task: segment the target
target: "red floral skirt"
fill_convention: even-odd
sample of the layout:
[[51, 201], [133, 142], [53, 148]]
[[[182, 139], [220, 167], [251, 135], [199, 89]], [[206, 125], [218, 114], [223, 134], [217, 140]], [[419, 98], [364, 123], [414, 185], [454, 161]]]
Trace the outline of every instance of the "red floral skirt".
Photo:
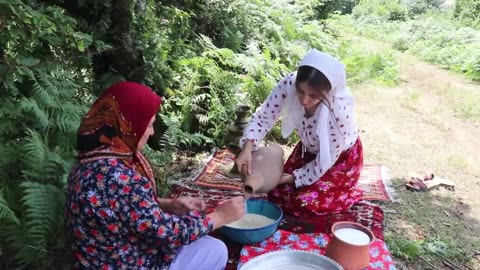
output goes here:
[[[363, 166], [363, 150], [360, 137], [349, 149], [341, 153], [336, 163], [317, 181], [310, 185], [297, 188], [292, 184], [279, 185], [268, 194], [269, 200], [275, 203], [281, 207], [285, 214], [301, 217], [308, 217], [343, 211], [348, 209], [355, 203], [361, 200], [362, 193], [356, 186], [359, 179], [361, 170]], [[302, 143], [299, 142], [286, 162], [283, 169], [285, 173], [293, 174], [293, 171], [302, 167], [314, 159], [317, 155], [306, 152], [302, 159]]]

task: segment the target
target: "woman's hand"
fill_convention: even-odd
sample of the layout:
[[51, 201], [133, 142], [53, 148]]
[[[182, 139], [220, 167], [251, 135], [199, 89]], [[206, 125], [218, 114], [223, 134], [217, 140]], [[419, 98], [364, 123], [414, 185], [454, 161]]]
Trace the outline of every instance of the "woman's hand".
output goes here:
[[294, 176], [289, 174], [283, 173], [280, 181], [279, 184], [294, 184], [295, 182], [295, 178]]
[[212, 229], [216, 229], [225, 225], [233, 222], [240, 219], [244, 215], [245, 211], [245, 199], [242, 195], [237, 197], [233, 198], [222, 203], [215, 209], [215, 211], [207, 215], [211, 218], [214, 225]]
[[184, 198], [172, 199], [168, 200], [170, 201], [166, 201], [163, 205], [162, 209], [167, 212], [176, 215], [185, 215], [194, 210], [203, 211], [206, 209], [206, 205], [204, 201], [198, 198], [194, 198], [182, 197]]
[[[242, 151], [241, 152], [237, 157], [235, 161], [235, 164], [239, 172], [248, 174], [252, 174], [252, 156], [253, 142], [249, 140], [247, 140]], [[246, 168], [246, 172], [242, 171], [244, 165]]]

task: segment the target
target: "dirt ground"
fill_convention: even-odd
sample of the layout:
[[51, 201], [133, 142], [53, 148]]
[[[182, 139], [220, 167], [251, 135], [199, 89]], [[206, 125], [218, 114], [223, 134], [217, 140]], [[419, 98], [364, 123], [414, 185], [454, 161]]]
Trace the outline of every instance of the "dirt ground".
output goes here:
[[[410, 241], [408, 245], [390, 248], [404, 255], [397, 258], [399, 269], [480, 269], [480, 191], [480, 116], [480, 85], [472, 82], [462, 76], [422, 62], [408, 54], [399, 53], [400, 75], [401, 82], [398, 86], [391, 88], [370, 84], [356, 86], [353, 90], [356, 97], [356, 110], [365, 152], [366, 162], [379, 162], [387, 166], [390, 170], [400, 203], [385, 203], [387, 232], [391, 240], [402, 243], [403, 239]], [[442, 188], [425, 193], [407, 191], [404, 186], [404, 181], [414, 173], [424, 173], [433, 172], [435, 176], [448, 178], [456, 183], [455, 192]], [[411, 260], [405, 259], [409, 252], [413, 253]]]

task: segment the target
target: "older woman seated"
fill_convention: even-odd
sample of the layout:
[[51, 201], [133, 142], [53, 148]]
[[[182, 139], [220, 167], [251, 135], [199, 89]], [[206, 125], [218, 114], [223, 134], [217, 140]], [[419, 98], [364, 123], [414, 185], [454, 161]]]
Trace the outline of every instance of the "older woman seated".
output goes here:
[[114, 85], [104, 92], [95, 102], [82, 121], [77, 137], [78, 159], [69, 175], [65, 208], [65, 220], [67, 236], [71, 243], [76, 269], [88, 269], [223, 269], [227, 261], [227, 250], [223, 242], [206, 235], [212, 230], [239, 219], [244, 214], [244, 199], [239, 197], [226, 201], [208, 215], [202, 214], [206, 204], [201, 200], [193, 198], [163, 199], [156, 197], [155, 182], [150, 165], [141, 153], [148, 139], [154, 132], [152, 125], [162, 100], [148, 87], [132, 82], [122, 82]]

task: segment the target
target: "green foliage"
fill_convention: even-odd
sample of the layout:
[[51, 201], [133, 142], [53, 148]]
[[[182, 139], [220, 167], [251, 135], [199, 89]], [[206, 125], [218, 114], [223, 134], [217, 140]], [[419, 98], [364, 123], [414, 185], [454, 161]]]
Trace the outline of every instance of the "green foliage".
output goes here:
[[[160, 197], [165, 197], [170, 190], [170, 184], [169, 177], [171, 177], [168, 172], [169, 171], [165, 168], [169, 168], [175, 161], [175, 145], [169, 148], [165, 147], [163, 151], [157, 151], [151, 148], [147, 145], [143, 152], [149, 161], [153, 171], [156, 183], [157, 193]], [[170, 138], [169, 140], [165, 143], [170, 143]], [[168, 136], [164, 137], [168, 139]]]
[[85, 91], [87, 72], [79, 68], [91, 57], [86, 52], [86, 48], [94, 44], [101, 48], [103, 43], [93, 41], [91, 36], [75, 30], [76, 24], [74, 19], [65, 15], [63, 10], [55, 6], [28, 5], [21, 1], [0, 1], [2, 15], [9, 18], [6, 22], [2, 21], [0, 36], [0, 53], [3, 60], [0, 64], [0, 117], [0, 147], [1, 151], [0, 160], [0, 191], [0, 242], [2, 251], [1, 264], [12, 265], [16, 268], [41, 269], [58, 267], [60, 261], [65, 261], [63, 246], [63, 191], [67, 174], [74, 157], [73, 145], [80, 118], [85, 110], [79, 96], [90, 97]]
[[371, 80], [375, 81], [383, 85], [390, 86], [398, 85], [397, 84], [399, 80], [398, 75], [398, 64], [395, 55], [389, 52], [375, 53], [371, 53], [361, 49], [362, 48], [350, 48], [344, 53], [343, 60], [346, 66], [348, 82], [352, 84], [356, 84], [365, 82]]
[[405, 0], [406, 7], [407, 5], [408, 13], [412, 16], [422, 14], [432, 10], [438, 10], [443, 2], [445, 1], [443, 0], [407, 0], [406, 2]]
[[407, 10], [405, 6], [401, 4], [400, 0], [360, 0], [360, 2], [353, 10], [353, 14], [356, 18], [360, 17], [369, 16], [377, 16], [382, 18], [386, 20], [395, 21], [404, 21], [407, 17]]
[[316, 17], [320, 19], [327, 19], [330, 15], [331, 14], [335, 13], [340, 14], [348, 14], [352, 13], [353, 9], [360, 1], [358, 0], [346, 0], [348, 1], [340, 0], [323, 0], [317, 5], [316, 10]]
[[423, 19], [425, 20], [412, 21], [402, 27], [400, 35], [408, 40], [408, 51], [415, 53], [423, 59], [430, 62], [438, 64], [445, 68], [464, 73], [473, 79], [478, 79], [480, 72], [479, 66], [480, 58], [480, 32], [470, 28], [458, 28], [451, 23], [445, 22], [442, 23], [432, 19]]
[[388, 246], [391, 253], [393, 255], [396, 257], [402, 258], [410, 260], [414, 259], [424, 254], [424, 250], [422, 246], [423, 241], [417, 240], [409, 240], [402, 236], [395, 235], [391, 233], [386, 233], [385, 237], [385, 241]]
[[396, 257], [412, 261], [421, 256], [428, 256], [433, 257], [440, 256], [445, 257], [456, 258], [461, 257], [457, 247], [454, 246], [449, 242], [442, 241], [438, 239], [433, 238], [429, 239], [421, 239], [411, 240], [400, 234], [395, 233], [387, 232], [385, 236], [385, 241], [387, 244], [392, 255]]
[[[208, 137], [205, 136], [200, 133], [191, 133], [185, 132], [182, 128], [182, 124], [181, 120], [185, 114], [177, 112], [173, 112], [166, 115], [161, 115], [162, 122], [166, 125], [167, 129], [162, 135], [159, 142], [163, 150], [168, 153], [172, 153], [179, 148], [189, 148], [189, 147], [201, 145], [205, 143], [212, 143], [212, 140]], [[205, 119], [205, 123], [207, 123], [209, 119]]]
[[[357, 13], [357, 16], [340, 18], [343, 24], [354, 28], [356, 33], [365, 36], [383, 41], [387, 41], [391, 42], [394, 48], [403, 52], [409, 52], [417, 55], [423, 60], [437, 64], [447, 69], [466, 74], [471, 80], [479, 80], [480, 74], [479, 64], [480, 40], [480, 31], [469, 27], [462, 27], [457, 23], [448, 19], [449, 13], [437, 13], [434, 17], [433, 15], [417, 17], [413, 20], [401, 21], [400, 22], [390, 21], [384, 17], [362, 13]], [[370, 3], [369, 0], [356, 7], [360, 8], [362, 4]], [[370, 4], [366, 7], [374, 6]]]
[[2, 220], [6, 223], [14, 223], [19, 224], [20, 222], [19, 220], [16, 216], [13, 210], [9, 208], [5, 199], [3, 195], [4, 194], [0, 192], [0, 220]]
[[[205, 50], [200, 56], [195, 56], [191, 58], [185, 58], [178, 61], [179, 73], [175, 80], [179, 90], [168, 89], [166, 93], [169, 97], [165, 103], [164, 108], [166, 115], [164, 119], [169, 127], [169, 131], [183, 129], [186, 132], [192, 134], [199, 133], [211, 136], [217, 142], [221, 141], [226, 125], [230, 123], [224, 119], [232, 119], [233, 115], [233, 110], [236, 104], [236, 99], [235, 94], [240, 81], [238, 76], [234, 73], [228, 70], [236, 67], [233, 61], [234, 53], [228, 49], [217, 49], [206, 36], [200, 38]], [[204, 140], [178, 141], [179, 132], [173, 132], [176, 138], [173, 142], [200, 144]], [[194, 138], [200, 139], [202, 137], [196, 136]], [[178, 129], [173, 128], [178, 126]]]
[[480, 29], [480, 0], [456, 0], [454, 10], [454, 17], [460, 20], [463, 24], [463, 25]]

